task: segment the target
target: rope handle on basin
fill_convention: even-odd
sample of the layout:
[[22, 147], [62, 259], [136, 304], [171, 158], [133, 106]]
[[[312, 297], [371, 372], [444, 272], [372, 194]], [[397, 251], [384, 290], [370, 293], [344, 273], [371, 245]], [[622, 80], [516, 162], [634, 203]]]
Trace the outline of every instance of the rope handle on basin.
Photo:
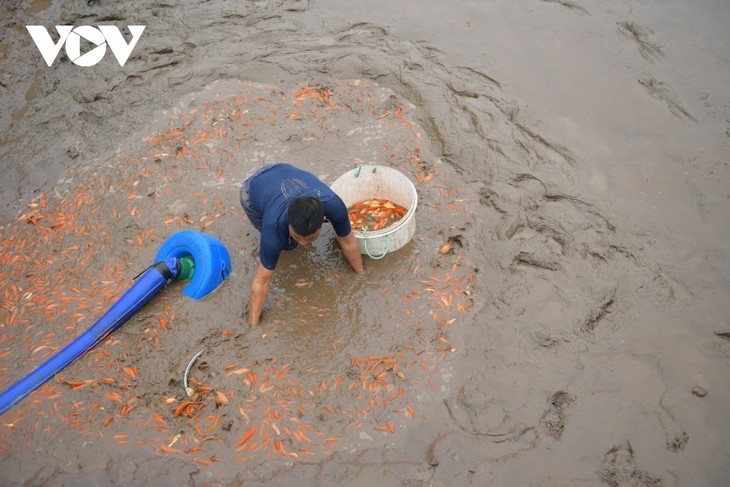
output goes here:
[[[357, 178], [360, 174], [363, 167], [361, 164], [360, 166], [358, 166], [357, 170], [354, 174], [353, 177]], [[375, 173], [377, 169], [377, 168], [378, 167], [373, 167], [372, 171], [370, 172]]]
[[369, 251], [367, 243], [367, 239], [364, 240], [364, 245], [366, 253], [370, 258], [377, 260], [384, 258], [388, 253], [389, 251], [389, 239], [390, 235], [386, 235], [385, 238], [386, 238], [385, 249], [383, 253], [379, 256], [373, 256]]

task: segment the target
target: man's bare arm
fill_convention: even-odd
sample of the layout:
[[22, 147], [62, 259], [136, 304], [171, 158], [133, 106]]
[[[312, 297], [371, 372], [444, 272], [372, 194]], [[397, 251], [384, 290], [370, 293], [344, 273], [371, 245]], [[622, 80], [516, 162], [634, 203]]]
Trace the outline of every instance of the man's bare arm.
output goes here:
[[340, 246], [346, 258], [355, 272], [360, 275], [364, 275], [365, 273], [362, 256], [360, 249], [353, 232], [350, 232], [346, 237], [337, 237]]
[[259, 261], [257, 271], [253, 279], [250, 296], [248, 320], [250, 325], [256, 325], [259, 323], [264, 304], [269, 291], [270, 284], [273, 276], [273, 271], [266, 268]]

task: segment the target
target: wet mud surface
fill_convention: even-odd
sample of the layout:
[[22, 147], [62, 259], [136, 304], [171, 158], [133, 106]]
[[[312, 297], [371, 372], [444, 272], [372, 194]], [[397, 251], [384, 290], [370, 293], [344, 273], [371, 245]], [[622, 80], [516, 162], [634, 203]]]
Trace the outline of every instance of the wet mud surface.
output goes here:
[[[398, 485], [585, 485], [636, 486], [720, 485], [728, 475], [727, 405], [730, 321], [720, 298], [726, 294], [728, 260], [725, 223], [698, 233], [699, 222], [723, 222], [727, 159], [718, 159], [729, 138], [720, 131], [709, 162], [701, 157], [686, 164], [686, 184], [676, 198], [692, 197], [686, 230], [670, 229], [672, 201], [657, 221], [606, 195], [612, 191], [628, 193], [635, 183], [620, 184], [626, 161], [607, 168], [575, 135], [530, 117], [500, 79], [478, 65], [455, 62], [435, 44], [405, 39], [384, 25], [391, 19], [340, 21], [327, 2], [289, 1], [270, 2], [141, 2], [124, 6], [102, 2], [16, 2], [2, 10], [2, 52], [5, 69], [1, 78], [4, 163], [0, 336], [0, 388], [9, 386], [89, 327], [152, 261], [161, 243], [180, 229], [198, 229], [222, 239], [231, 254], [233, 273], [219, 290], [199, 302], [181, 296], [182, 283], [173, 283], [117, 332], [2, 416], [0, 442], [2, 485]], [[305, 167], [328, 182], [364, 162], [398, 168], [413, 181], [419, 194], [416, 235], [407, 246], [381, 260], [366, 260], [366, 277], [355, 277], [340, 252], [330, 228], [310, 247], [282, 255], [260, 326], [246, 325], [246, 304], [256, 264], [258, 234], [247, 222], [237, 199], [242, 179], [260, 165], [280, 159]], [[142, 18], [148, 31], [123, 69], [109, 55], [95, 68], [80, 68], [63, 59], [47, 70], [24, 31], [23, 25], [126, 23]], [[599, 2], [522, 2], [554, 19], [608, 19], [616, 43], [627, 43], [639, 61], [657, 66], [673, 54], [658, 32], [631, 16], [615, 14]], [[708, 116], [661, 72], [635, 76], [629, 84], [667, 116], [651, 128], [671, 126], [673, 134], [709, 126]], [[192, 397], [183, 390], [184, 372], [198, 352], [189, 374]], [[658, 188], [675, 190], [672, 168]], [[727, 106], [709, 116], [716, 130]], [[728, 94], [711, 91], [705, 102]]]

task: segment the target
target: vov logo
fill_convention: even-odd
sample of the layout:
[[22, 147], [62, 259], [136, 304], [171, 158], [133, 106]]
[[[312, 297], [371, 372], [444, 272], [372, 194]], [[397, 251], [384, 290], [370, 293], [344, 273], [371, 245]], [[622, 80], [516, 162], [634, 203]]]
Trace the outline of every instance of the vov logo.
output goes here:
[[[45, 27], [38, 25], [28, 25], [26, 27], [47, 65], [51, 66], [64, 46], [68, 58], [76, 65], [86, 67], [94, 66], [103, 59], [108, 45], [116, 58], [120, 66], [124, 66], [132, 52], [146, 26], [140, 25], [131, 25], [127, 28], [133, 37], [128, 44], [117, 26], [103, 25], [96, 27], [88, 25], [75, 26], [67, 25], [55, 25], [59, 38], [55, 43]], [[96, 46], [88, 52], [81, 54], [81, 41], [82, 37]]]

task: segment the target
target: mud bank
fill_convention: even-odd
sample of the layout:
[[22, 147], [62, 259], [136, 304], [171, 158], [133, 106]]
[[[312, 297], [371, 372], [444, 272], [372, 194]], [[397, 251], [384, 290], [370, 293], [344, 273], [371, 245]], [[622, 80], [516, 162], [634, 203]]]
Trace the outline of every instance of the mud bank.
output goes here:
[[[27, 165], [8, 160], [8, 177], [21, 184], [3, 185], [8, 220], [3, 228], [1, 388], [12, 383], [91, 323], [150, 261], [166, 236], [183, 227], [214, 233], [230, 247], [234, 271], [228, 283], [201, 303], [183, 299], [174, 285], [110, 339], [2, 417], [2, 483], [9, 485], [500, 485], [721, 485], [728, 475], [728, 318], [720, 298], [727, 289], [727, 246], [717, 238], [727, 226], [702, 231], [704, 245], [690, 245], [698, 208], [687, 231], [672, 233], [665, 214], [657, 225], [644, 225], [650, 217], [610, 198], [611, 191], [631, 193], [616, 172], [578, 137], [536, 118], [487, 67], [453, 61], [435, 44], [404, 39], [382, 22], [345, 22], [326, 5], [300, 1], [232, 3], [218, 2], [110, 4], [98, 2], [19, 3], [2, 16], [4, 64], [19, 67], [3, 73], [3, 144]], [[349, 271], [329, 232], [310, 249], [287, 254], [280, 265], [261, 328], [245, 326], [245, 304], [256, 263], [257, 235], [244, 219], [237, 200], [241, 179], [253, 168], [276, 159], [303, 165], [328, 181], [361, 163], [385, 164], [405, 172], [419, 191], [418, 233], [410, 245], [381, 261], [367, 261], [367, 277], [358, 280]], [[23, 34], [23, 24], [125, 23], [142, 18], [149, 34], [122, 69], [109, 57], [90, 71], [62, 61], [50, 70], [40, 63], [24, 69], [21, 59], [38, 57]], [[616, 39], [634, 39], [644, 60], [663, 52], [647, 32], [595, 4], [522, 2], [551, 20], [590, 17], [611, 22]], [[636, 83], [662, 101], [677, 135], [709, 122], [654, 77]], [[708, 170], [727, 176], [727, 161], [713, 159], [687, 178], [711, 202], [704, 217], [718, 222], [728, 203], [718, 202], [723, 183], [708, 182]], [[191, 377], [197, 396], [188, 399], [180, 386], [185, 365], [202, 350]], [[509, 19], [514, 6], [500, 10]]]

